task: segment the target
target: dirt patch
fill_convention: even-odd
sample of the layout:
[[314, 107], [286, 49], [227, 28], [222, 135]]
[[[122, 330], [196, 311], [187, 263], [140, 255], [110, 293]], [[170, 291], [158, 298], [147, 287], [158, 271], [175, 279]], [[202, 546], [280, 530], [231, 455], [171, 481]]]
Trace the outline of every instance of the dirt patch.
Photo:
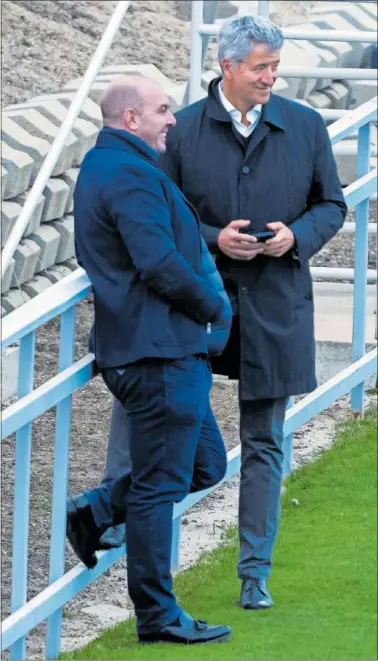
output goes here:
[[[338, 234], [324, 246], [322, 250], [313, 257], [310, 262], [312, 266], [317, 266], [339, 268], [354, 268], [354, 262], [355, 240], [355, 234]], [[368, 268], [375, 270], [377, 267], [377, 236], [370, 234], [368, 244]], [[369, 223], [377, 223], [377, 201], [370, 201]], [[355, 222], [356, 218], [356, 214], [355, 210], [350, 210], [347, 215], [346, 222]]]
[[[77, 1], [63, 0], [2, 0], [2, 65], [3, 69], [2, 100], [4, 105], [20, 102], [45, 92], [56, 92], [70, 80], [83, 75], [98, 44], [108, 21], [116, 5], [115, 1], [83, 0]], [[155, 64], [163, 73], [173, 80], [184, 80], [187, 75], [189, 58], [190, 24], [176, 17], [175, 3], [168, 0], [140, 0], [132, 3], [103, 65], [147, 63]]]
[[[2, 105], [21, 102], [41, 93], [56, 92], [70, 80], [83, 75], [98, 44], [117, 2], [111, 0], [2, 0]], [[188, 78], [190, 45], [190, 22], [178, 17], [177, 7], [180, 3], [173, 0], [133, 0], [103, 65], [118, 64], [153, 63], [173, 81], [182, 81]], [[286, 0], [272, 3], [273, 9], [272, 18], [282, 25], [290, 25], [305, 20], [307, 9], [315, 2]], [[215, 48], [211, 46], [204, 68], [209, 68], [216, 60]]]

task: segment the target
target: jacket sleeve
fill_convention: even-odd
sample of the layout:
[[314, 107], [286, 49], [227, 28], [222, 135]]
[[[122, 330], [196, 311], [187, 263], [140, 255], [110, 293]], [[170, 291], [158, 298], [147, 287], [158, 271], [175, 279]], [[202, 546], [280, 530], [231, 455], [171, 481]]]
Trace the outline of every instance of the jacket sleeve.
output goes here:
[[[133, 263], [142, 280], [158, 294], [199, 322], [204, 324], [212, 320], [223, 306], [223, 301], [220, 295], [208, 282], [206, 278], [197, 274], [191, 266], [177, 251], [172, 228], [169, 207], [157, 177], [147, 172], [137, 172], [130, 187], [130, 175], [127, 171], [117, 180], [112, 182], [111, 194], [106, 197], [108, 210], [115, 223]], [[200, 251], [200, 242], [197, 247]]]
[[[179, 146], [179, 142], [177, 134], [177, 129], [173, 128], [168, 132], [166, 153], [162, 154], [159, 160], [159, 166], [172, 181], [182, 190], [182, 182], [180, 162], [180, 157], [178, 153]], [[202, 236], [203, 236], [210, 251], [214, 253], [219, 252], [218, 241], [218, 237], [221, 230], [220, 229], [206, 224], [201, 221], [200, 223]], [[185, 190], [181, 192], [185, 194]]]
[[347, 212], [347, 208], [339, 179], [330, 141], [327, 129], [320, 115], [316, 120], [317, 122], [312, 184], [307, 204], [307, 210], [290, 224], [290, 228], [293, 232], [296, 240], [296, 255], [300, 263], [306, 262], [324, 246], [337, 232], [342, 226]]

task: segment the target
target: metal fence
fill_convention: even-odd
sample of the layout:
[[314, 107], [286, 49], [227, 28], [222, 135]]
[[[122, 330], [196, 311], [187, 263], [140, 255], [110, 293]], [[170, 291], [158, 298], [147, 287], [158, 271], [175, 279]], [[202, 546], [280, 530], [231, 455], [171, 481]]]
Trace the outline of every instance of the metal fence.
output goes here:
[[[220, 28], [219, 24], [212, 23], [204, 24], [204, 0], [192, 0], [191, 48], [191, 54], [189, 88], [189, 102], [194, 102], [201, 97], [201, 84], [202, 66], [205, 50], [208, 44], [208, 37], [216, 35]], [[319, 67], [315, 68], [291, 66], [281, 66], [278, 71], [280, 76], [284, 78], [333, 78], [339, 80], [377, 80], [377, 69], [360, 69]], [[305, 30], [295, 28], [281, 28], [285, 38], [295, 40], [353, 42], [377, 43], [377, 33], [373, 31], [357, 30], [342, 31], [338, 30]], [[269, 18], [269, 0], [258, 0], [258, 13]]]
[[[109, 568], [125, 553], [125, 548], [99, 553], [99, 562], [95, 569], [89, 571], [81, 563], [65, 574], [65, 538], [66, 504], [69, 464], [71, 395], [95, 377], [93, 353], [74, 363], [75, 313], [77, 304], [91, 293], [90, 283], [83, 269], [79, 269], [68, 277], [6, 317], [3, 323], [2, 350], [20, 341], [18, 399], [3, 412], [2, 439], [16, 433], [16, 449], [14, 495], [13, 559], [11, 614], [2, 624], [2, 650], [11, 647], [11, 659], [25, 659], [25, 634], [47, 619], [46, 659], [55, 659], [59, 655], [62, 606]], [[292, 433], [341, 396], [352, 391], [352, 410], [363, 413], [364, 381], [376, 372], [377, 350], [365, 354], [367, 250], [369, 198], [377, 185], [377, 170], [369, 172], [370, 134], [370, 122], [377, 119], [377, 99], [367, 103], [330, 126], [328, 130], [333, 144], [358, 130], [358, 180], [345, 190], [348, 207], [356, 209], [355, 284], [353, 324], [353, 364], [288, 410], [285, 423], [286, 470], [290, 470]], [[32, 427], [32, 422], [52, 407], [56, 407], [56, 421], [49, 585], [39, 595], [27, 602], [27, 573]], [[59, 373], [37, 388], [33, 389], [35, 340], [36, 330], [46, 322], [60, 316]], [[208, 494], [211, 490], [190, 495], [175, 508], [172, 566], [177, 568], [179, 564], [180, 522], [182, 514], [190, 507]], [[240, 468], [240, 445], [228, 453], [228, 466], [225, 481], [233, 476]]]

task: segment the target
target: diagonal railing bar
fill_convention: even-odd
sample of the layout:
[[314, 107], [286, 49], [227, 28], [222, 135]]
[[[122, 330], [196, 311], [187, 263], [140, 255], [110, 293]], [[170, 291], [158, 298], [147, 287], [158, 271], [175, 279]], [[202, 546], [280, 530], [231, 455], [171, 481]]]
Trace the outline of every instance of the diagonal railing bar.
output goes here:
[[33, 213], [42, 193], [59, 157], [67, 137], [71, 130], [97, 74], [117, 32], [122, 20], [130, 5], [130, 0], [119, 0], [106, 29], [95, 52], [66, 116], [39, 172], [8, 238], [2, 254], [1, 276], [4, 277], [6, 270]]

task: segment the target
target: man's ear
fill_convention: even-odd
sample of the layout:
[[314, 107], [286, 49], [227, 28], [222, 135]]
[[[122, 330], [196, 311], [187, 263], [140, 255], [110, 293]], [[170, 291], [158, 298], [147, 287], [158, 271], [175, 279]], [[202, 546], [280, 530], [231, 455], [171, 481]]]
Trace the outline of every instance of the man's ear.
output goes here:
[[232, 71], [233, 69], [231, 61], [227, 58], [224, 58], [221, 62], [221, 67], [222, 73], [224, 78], [229, 79], [232, 77]]
[[132, 108], [129, 108], [125, 110], [123, 115], [125, 127], [130, 131], [134, 131], [138, 129], [139, 127], [139, 115], [136, 110]]

